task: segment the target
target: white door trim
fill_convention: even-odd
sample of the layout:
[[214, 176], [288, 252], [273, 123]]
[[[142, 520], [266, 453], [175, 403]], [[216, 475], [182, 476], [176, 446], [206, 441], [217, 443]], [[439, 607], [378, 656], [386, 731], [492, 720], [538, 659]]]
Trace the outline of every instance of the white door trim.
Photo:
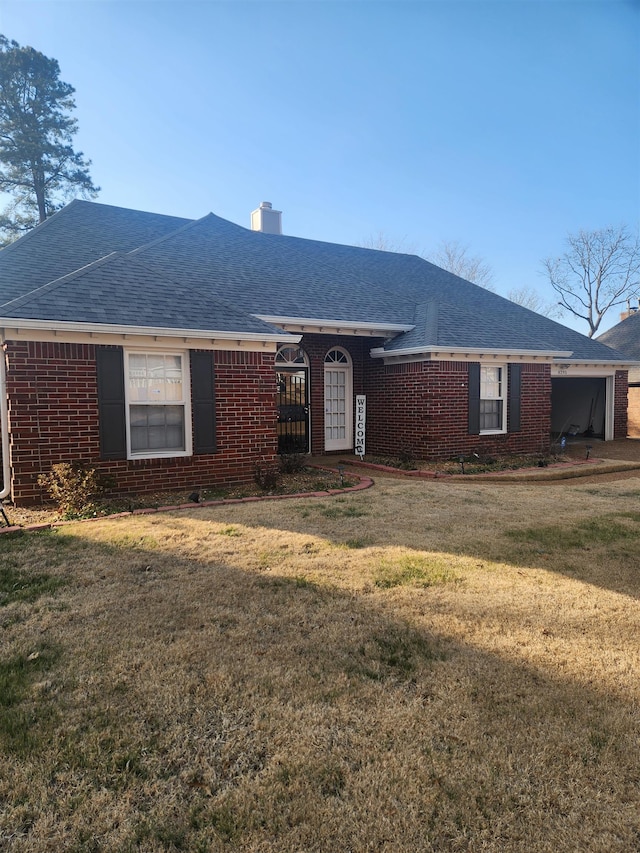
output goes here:
[[[324, 370], [324, 410], [325, 414], [324, 423], [325, 451], [338, 450], [351, 450], [353, 446], [353, 369], [351, 357], [347, 351], [340, 347], [334, 347], [325, 355]], [[328, 388], [337, 390], [336, 395], [333, 399], [327, 394]], [[343, 402], [344, 412], [339, 411]], [[331, 419], [335, 420], [334, 424], [327, 423]], [[328, 379], [338, 380], [327, 383]]]

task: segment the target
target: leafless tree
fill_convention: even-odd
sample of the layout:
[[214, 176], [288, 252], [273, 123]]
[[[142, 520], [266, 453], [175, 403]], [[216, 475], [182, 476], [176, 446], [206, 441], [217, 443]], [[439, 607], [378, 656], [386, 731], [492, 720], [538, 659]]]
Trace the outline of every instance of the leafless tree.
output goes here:
[[506, 297], [511, 301], [521, 306], [551, 319], [557, 319], [562, 316], [563, 312], [561, 307], [558, 303], [550, 302], [545, 302], [541, 296], [535, 289], [524, 286], [524, 287], [509, 290]]
[[381, 230], [376, 233], [372, 234], [361, 243], [358, 244], [360, 247], [384, 251], [407, 254], [419, 254], [414, 244], [408, 244], [405, 237], [398, 240], [392, 239]]
[[472, 256], [469, 251], [469, 246], [456, 241], [442, 240], [433, 252], [418, 251], [415, 245], [406, 243], [404, 238], [397, 240], [389, 238], [383, 231], [379, 231], [360, 243], [360, 247], [400, 253], [415, 254], [454, 274], [489, 290], [493, 291], [493, 271], [489, 263], [479, 256]]
[[581, 230], [576, 234], [567, 236], [567, 248], [564, 254], [556, 258], [548, 258], [543, 261], [545, 271], [553, 288], [559, 296], [561, 306], [588, 323], [590, 338], [596, 333], [605, 314], [613, 307], [640, 293], [640, 241], [625, 226], [611, 227], [590, 231]]
[[442, 240], [434, 252], [425, 256], [426, 259], [454, 274], [483, 287], [489, 290], [493, 290], [493, 271], [490, 265], [482, 257], [470, 255], [469, 246], [455, 241]]

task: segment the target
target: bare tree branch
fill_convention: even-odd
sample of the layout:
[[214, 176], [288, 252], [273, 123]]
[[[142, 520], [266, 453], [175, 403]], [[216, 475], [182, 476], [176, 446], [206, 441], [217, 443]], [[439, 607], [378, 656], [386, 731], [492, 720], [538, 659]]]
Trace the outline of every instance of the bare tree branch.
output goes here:
[[469, 246], [456, 241], [444, 240], [438, 244], [435, 252], [425, 257], [426, 259], [450, 272], [489, 290], [493, 290], [493, 271], [490, 265], [481, 256], [470, 256], [469, 251]]
[[563, 312], [561, 306], [557, 303], [549, 302], [545, 302], [538, 292], [532, 288], [524, 287], [517, 289], [512, 289], [507, 294], [508, 299], [517, 304], [528, 309], [551, 319], [557, 319], [562, 316]]
[[589, 338], [596, 333], [606, 313], [615, 306], [640, 293], [640, 241], [630, 233], [626, 226], [608, 227], [592, 231], [581, 230], [576, 234], [567, 236], [567, 250], [561, 257], [544, 259], [543, 268], [563, 307], [575, 316], [586, 321], [589, 328]]

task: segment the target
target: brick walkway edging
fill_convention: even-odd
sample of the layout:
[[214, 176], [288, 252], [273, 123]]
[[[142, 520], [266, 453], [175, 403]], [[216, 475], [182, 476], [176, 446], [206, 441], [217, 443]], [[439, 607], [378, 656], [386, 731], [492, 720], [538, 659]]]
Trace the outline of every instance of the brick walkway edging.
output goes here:
[[[357, 477], [359, 482], [355, 485], [343, 488], [320, 491], [273, 495], [254, 496], [243, 498], [232, 498], [163, 506], [155, 508], [141, 508], [124, 512], [82, 519], [55, 521], [30, 525], [1, 527], [0, 535], [39, 531], [72, 524], [79, 524], [104, 520], [165, 512], [184, 510], [191, 510], [215, 506], [297, 498], [324, 497], [362, 490], [372, 487], [375, 483], [372, 478], [352, 472], [350, 477]], [[335, 473], [335, 469], [312, 466], [318, 469]]]
[[551, 463], [542, 467], [536, 467], [469, 474], [443, 472], [415, 469], [401, 469], [374, 463], [341, 459], [340, 464], [354, 466], [399, 476], [422, 479], [435, 479], [451, 481], [471, 481], [475, 480], [487, 482], [536, 482], [576, 478], [600, 473], [605, 474], [640, 469], [640, 462], [610, 462], [603, 470], [593, 470], [593, 466], [600, 465], [608, 461], [600, 458], [590, 458], [588, 459], [576, 459], [566, 462]]

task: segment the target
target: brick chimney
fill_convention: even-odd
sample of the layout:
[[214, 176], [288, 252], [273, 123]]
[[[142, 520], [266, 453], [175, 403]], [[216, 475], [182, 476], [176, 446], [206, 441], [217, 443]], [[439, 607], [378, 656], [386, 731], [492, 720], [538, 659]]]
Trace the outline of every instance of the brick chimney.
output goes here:
[[620, 313], [620, 321], [627, 319], [631, 315], [636, 313], [640, 310], [640, 306], [636, 303], [635, 305], [631, 305], [631, 300], [627, 298], [627, 310]]
[[272, 210], [272, 203], [263, 200], [258, 208], [251, 213], [251, 230], [260, 231], [264, 233], [282, 235], [281, 221], [282, 211]]

